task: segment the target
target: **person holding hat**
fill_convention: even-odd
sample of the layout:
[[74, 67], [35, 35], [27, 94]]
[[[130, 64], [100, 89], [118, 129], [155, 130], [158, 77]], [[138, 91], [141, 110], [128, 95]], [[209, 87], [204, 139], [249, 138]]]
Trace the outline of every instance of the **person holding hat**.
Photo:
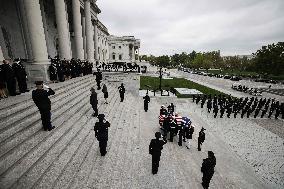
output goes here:
[[94, 127], [95, 135], [98, 141], [99, 141], [99, 145], [101, 156], [106, 156], [104, 155], [108, 152], [106, 150], [108, 138], [108, 127], [110, 127], [110, 124], [107, 120], [106, 122], [105, 115], [103, 114], [99, 114], [98, 116], [99, 122], [96, 122]]
[[[40, 112], [41, 116], [42, 124], [45, 131], [47, 130], [50, 131], [55, 128], [51, 123], [51, 102], [49, 98], [50, 95], [54, 95], [55, 93], [53, 90], [46, 85], [43, 84], [43, 81], [36, 81], [35, 83], [37, 89], [33, 90], [32, 93], [32, 98], [34, 102], [38, 108]], [[45, 87], [49, 90], [48, 91], [43, 89], [43, 87]]]
[[204, 130], [207, 130], [202, 127], [199, 133], [198, 140], [198, 151], [201, 151], [201, 146], [202, 144], [205, 140], [205, 135]]
[[204, 189], [208, 189], [209, 187], [210, 181], [214, 174], [214, 168], [216, 164], [216, 158], [213, 152], [212, 151], [208, 151], [208, 158], [204, 159], [203, 158], [202, 168], [201, 166], [201, 171], [203, 174], [202, 181], [202, 185]]
[[153, 155], [152, 156], [152, 174], [157, 174], [159, 165], [160, 158], [162, 149], [163, 149], [163, 145], [167, 143], [167, 141], [164, 137], [163, 140], [160, 140], [161, 136], [162, 136], [160, 132], [156, 132], [155, 135], [155, 139], [152, 139], [149, 146], [149, 154]]
[[91, 116], [97, 117], [98, 115], [98, 106], [97, 108], [98, 103], [97, 94], [94, 88], [93, 87], [90, 89], [91, 93], [90, 100], [90, 104], [91, 104], [94, 111], [93, 115]]

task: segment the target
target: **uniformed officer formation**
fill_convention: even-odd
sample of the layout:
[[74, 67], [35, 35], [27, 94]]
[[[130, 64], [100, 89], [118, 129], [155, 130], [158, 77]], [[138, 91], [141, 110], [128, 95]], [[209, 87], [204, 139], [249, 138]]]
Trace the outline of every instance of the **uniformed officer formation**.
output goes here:
[[[0, 97], [2, 98], [6, 98], [10, 95], [11, 96], [15, 96], [29, 91], [27, 88], [27, 75], [21, 59], [15, 59], [14, 61], [10, 60], [3, 60], [3, 64], [0, 65]], [[17, 89], [17, 84], [18, 86], [18, 92]]]
[[[149, 146], [149, 154], [152, 155], [152, 174], [157, 174], [158, 171], [161, 154], [163, 147], [167, 142], [168, 138], [170, 142], [173, 142], [175, 136], [178, 136], [178, 145], [181, 147], [184, 141], [186, 146], [190, 150], [190, 141], [194, 132], [194, 127], [191, 121], [188, 117], [182, 117], [177, 113], [175, 113], [175, 107], [172, 102], [167, 108], [162, 104], [160, 111], [159, 122], [162, 127], [163, 135], [159, 132], [155, 132], [155, 139], [152, 139]], [[208, 188], [211, 179], [214, 173], [214, 168], [216, 164], [216, 159], [214, 154], [212, 151], [208, 151], [208, 158], [204, 159], [201, 167], [201, 171], [203, 174], [202, 180], [202, 184], [203, 188]], [[198, 151], [201, 151], [201, 147], [205, 139], [205, 129], [202, 127], [199, 133], [198, 138], [198, 145], [197, 147]], [[148, 109], [148, 103], [151, 101], [147, 93], [144, 98], [144, 109], [146, 113]], [[171, 135], [168, 137], [168, 133]]]
[[259, 98], [255, 97], [247, 98], [249, 97], [243, 98], [232, 98], [231, 96], [217, 95], [219, 96], [214, 95], [213, 99], [210, 95], [196, 95], [198, 96], [193, 95], [193, 100], [197, 105], [200, 101], [201, 109], [206, 105], [208, 113], [213, 112], [215, 118], [217, 118], [219, 112], [220, 119], [225, 116], [229, 118], [232, 116], [236, 118], [238, 114], [241, 118], [253, 116], [255, 118], [259, 117], [262, 118], [267, 116], [269, 118], [273, 117], [276, 119], [280, 118], [280, 115], [282, 115], [281, 118], [284, 119], [284, 103], [277, 101], [274, 99]]
[[50, 80], [53, 82], [62, 82], [69, 79], [87, 75], [92, 74], [93, 64], [87, 61], [82, 61], [78, 59], [76, 61], [73, 57], [71, 60], [64, 60], [66, 59], [60, 60], [57, 56], [55, 59], [51, 59], [51, 65], [49, 66]]

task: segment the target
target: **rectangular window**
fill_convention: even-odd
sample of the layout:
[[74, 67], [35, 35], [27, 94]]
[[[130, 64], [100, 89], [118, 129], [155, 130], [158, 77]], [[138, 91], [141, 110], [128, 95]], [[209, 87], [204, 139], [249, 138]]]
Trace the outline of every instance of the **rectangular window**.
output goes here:
[[115, 46], [111, 47], [114, 49], [115, 49]]
[[122, 60], [122, 55], [119, 55], [119, 60]]
[[115, 60], [115, 55], [113, 53], [113, 60]]

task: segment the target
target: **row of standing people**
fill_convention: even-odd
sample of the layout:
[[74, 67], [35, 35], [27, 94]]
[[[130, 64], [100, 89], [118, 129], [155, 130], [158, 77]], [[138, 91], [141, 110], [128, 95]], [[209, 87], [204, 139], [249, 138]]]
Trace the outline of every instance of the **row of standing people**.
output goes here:
[[262, 118], [268, 113], [267, 117], [270, 118], [274, 115], [277, 120], [281, 113], [284, 120], [284, 103], [270, 98], [269, 99], [263, 98], [258, 99], [257, 97], [245, 98], [233, 98], [230, 96], [219, 95], [212, 98], [211, 95], [202, 95], [204, 96], [199, 95], [197, 96], [193, 95], [193, 102], [200, 103], [202, 109], [206, 103], [208, 114], [213, 108], [214, 118], [216, 118], [219, 111], [221, 119], [226, 113], [229, 119], [232, 113], [235, 119], [239, 113], [242, 119], [245, 115], [248, 119], [252, 113], [255, 119], [258, 115]]
[[49, 67], [50, 80], [53, 82], [62, 82], [68, 79], [74, 78], [87, 75], [92, 74], [93, 64], [87, 61], [82, 61], [78, 59], [76, 61], [73, 57], [70, 61], [64, 59], [62, 60], [61, 60], [57, 58], [55, 59], [51, 59], [51, 64]]
[[[6, 98], [10, 95], [11, 96], [15, 96], [29, 91], [27, 85], [27, 74], [25, 68], [22, 63], [22, 59], [17, 59], [13, 61], [11, 60], [3, 60], [3, 64], [0, 65], [0, 98]], [[18, 87], [19, 91], [17, 91], [17, 85], [18, 83]]]

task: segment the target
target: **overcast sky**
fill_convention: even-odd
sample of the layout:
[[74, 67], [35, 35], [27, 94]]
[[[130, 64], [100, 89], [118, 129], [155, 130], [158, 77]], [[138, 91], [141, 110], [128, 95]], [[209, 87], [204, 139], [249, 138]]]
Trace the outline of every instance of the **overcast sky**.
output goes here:
[[128, 35], [132, 35], [141, 40], [140, 54], [146, 54], [161, 55], [166, 54], [171, 55], [175, 53], [187, 52], [191, 52], [192, 50], [201, 51], [221, 50], [221, 55], [250, 54], [258, 49], [263, 45], [284, 40], [284, 0], [98, 0], [97, 3], [102, 12], [98, 17], [108, 29], [110, 34], [119, 36]]

